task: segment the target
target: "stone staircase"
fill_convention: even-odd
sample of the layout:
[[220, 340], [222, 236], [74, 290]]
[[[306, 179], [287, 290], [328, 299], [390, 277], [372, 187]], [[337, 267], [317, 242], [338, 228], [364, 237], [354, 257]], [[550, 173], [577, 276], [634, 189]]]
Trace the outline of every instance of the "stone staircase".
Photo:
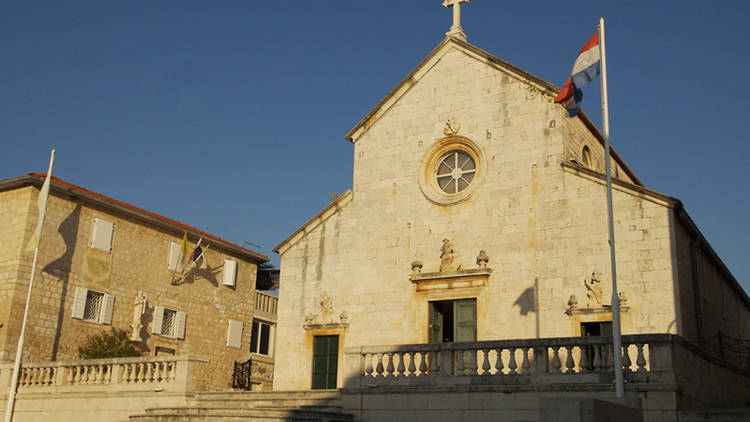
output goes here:
[[750, 422], [750, 407], [744, 407], [746, 408], [722, 409], [698, 410], [684, 411], [678, 411], [678, 422]]
[[207, 392], [197, 394], [188, 406], [147, 409], [145, 413], [129, 416], [129, 422], [189, 422], [206, 421], [229, 422], [240, 421], [285, 422], [289, 421], [298, 422], [355, 422], [354, 416], [342, 410], [340, 394], [336, 391], [296, 391], [274, 392], [244, 392], [230, 391], [228, 392]]

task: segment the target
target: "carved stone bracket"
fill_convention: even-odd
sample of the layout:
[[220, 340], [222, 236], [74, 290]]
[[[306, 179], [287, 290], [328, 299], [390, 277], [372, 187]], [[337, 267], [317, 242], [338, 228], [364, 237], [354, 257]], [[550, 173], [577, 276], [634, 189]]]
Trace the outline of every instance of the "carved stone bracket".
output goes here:
[[347, 311], [341, 311], [337, 317], [334, 314], [334, 307], [332, 299], [325, 293], [323, 293], [318, 302], [320, 313], [307, 313], [305, 316], [305, 321], [303, 327], [306, 330], [316, 329], [347, 328], [349, 325], [349, 321], [350, 317]]

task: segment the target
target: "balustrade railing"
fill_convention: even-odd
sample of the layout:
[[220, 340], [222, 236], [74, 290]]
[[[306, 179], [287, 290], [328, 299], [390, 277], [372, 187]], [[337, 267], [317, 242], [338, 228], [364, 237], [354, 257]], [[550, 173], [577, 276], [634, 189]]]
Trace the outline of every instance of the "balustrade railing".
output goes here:
[[24, 363], [19, 374], [19, 387], [71, 386], [92, 385], [130, 385], [135, 386], [164, 385], [178, 383], [190, 383], [189, 376], [192, 372], [192, 366], [194, 362], [208, 362], [207, 358], [191, 356], [160, 356], [154, 357], [99, 359], [34, 363]]
[[255, 311], [268, 315], [271, 315], [275, 317], [277, 313], [278, 298], [277, 296], [260, 291], [256, 291]]
[[[610, 337], [576, 337], [572, 338], [558, 338], [429, 344], [363, 347], [346, 350], [348, 377], [359, 379], [350, 385], [404, 383], [407, 379], [424, 386], [439, 377], [479, 377], [490, 383], [516, 383], [526, 375], [529, 382], [534, 382], [533, 377], [557, 377], [559, 382], [576, 382], [587, 376], [589, 380], [594, 380], [598, 374], [612, 374], [614, 352]], [[657, 335], [636, 336], [623, 336], [623, 371], [633, 379], [642, 377], [651, 371], [652, 349], [657, 345], [668, 341], [669, 336]]]

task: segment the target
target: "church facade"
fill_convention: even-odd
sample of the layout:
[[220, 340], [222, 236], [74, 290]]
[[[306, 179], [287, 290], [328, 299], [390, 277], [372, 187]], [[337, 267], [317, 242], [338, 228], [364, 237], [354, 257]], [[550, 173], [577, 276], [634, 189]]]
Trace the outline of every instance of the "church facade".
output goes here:
[[[601, 134], [584, 114], [568, 120], [565, 109], [552, 101], [559, 88], [466, 42], [461, 33], [450, 34], [399, 84], [345, 136], [354, 146], [353, 186], [274, 249], [281, 255], [280, 296], [276, 350], [275, 390], [331, 389], [344, 386], [343, 359], [345, 347], [608, 335], [611, 331], [611, 285], [605, 186], [605, 154]], [[718, 333], [750, 339], [750, 300], [690, 219], [679, 200], [646, 188], [622, 158], [612, 151], [613, 195], [618, 284], [623, 334], [671, 333], [700, 344]]]

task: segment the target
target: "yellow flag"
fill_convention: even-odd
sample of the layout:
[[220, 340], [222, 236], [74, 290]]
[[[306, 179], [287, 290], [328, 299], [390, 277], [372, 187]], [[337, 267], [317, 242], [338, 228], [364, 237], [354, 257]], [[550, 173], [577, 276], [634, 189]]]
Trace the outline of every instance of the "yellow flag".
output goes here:
[[187, 233], [185, 232], [182, 240], [181, 249], [181, 253], [184, 258], [189, 252], [189, 248], [187, 236]]

